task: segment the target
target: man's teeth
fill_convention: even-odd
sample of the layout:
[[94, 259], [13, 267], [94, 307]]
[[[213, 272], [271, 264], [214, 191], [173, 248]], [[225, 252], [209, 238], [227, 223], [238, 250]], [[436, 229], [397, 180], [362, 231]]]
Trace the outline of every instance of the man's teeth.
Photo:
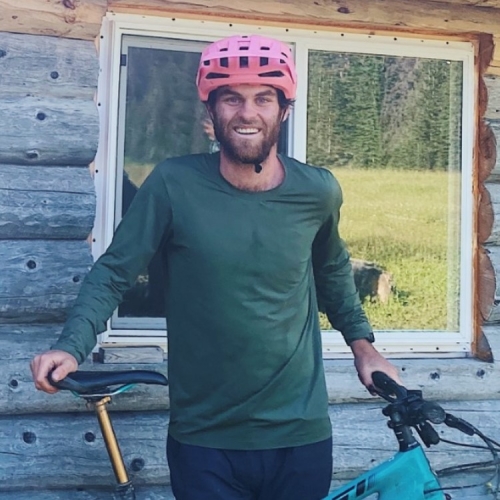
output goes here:
[[236, 128], [236, 132], [240, 134], [253, 134], [258, 133], [258, 129], [256, 128]]

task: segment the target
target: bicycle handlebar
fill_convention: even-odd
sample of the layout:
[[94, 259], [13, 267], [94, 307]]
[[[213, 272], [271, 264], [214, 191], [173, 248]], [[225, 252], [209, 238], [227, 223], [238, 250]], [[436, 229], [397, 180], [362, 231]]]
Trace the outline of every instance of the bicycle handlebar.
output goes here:
[[396, 382], [384, 372], [376, 371], [372, 373], [372, 379], [375, 385], [374, 389], [377, 394], [381, 397], [389, 402], [393, 402], [404, 399], [408, 393], [407, 389]]
[[418, 390], [409, 390], [400, 385], [386, 374], [382, 372], [377, 371], [372, 373], [372, 378], [376, 386], [374, 389], [377, 394], [390, 403], [398, 406], [404, 410], [405, 415], [408, 425], [415, 425], [427, 421], [437, 424], [444, 423], [447, 414], [439, 404], [424, 400], [422, 396], [422, 391]]

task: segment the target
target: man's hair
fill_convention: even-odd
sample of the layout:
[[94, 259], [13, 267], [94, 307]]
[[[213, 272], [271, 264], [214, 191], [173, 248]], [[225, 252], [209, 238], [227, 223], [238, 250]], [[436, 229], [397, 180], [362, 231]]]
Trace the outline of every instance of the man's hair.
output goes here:
[[285, 96], [284, 92], [281, 90], [277, 89], [278, 101], [280, 108], [285, 109], [293, 107], [295, 100], [296, 99], [287, 99]]
[[[276, 89], [278, 98], [278, 103], [280, 108], [283, 109], [291, 108], [296, 100], [292, 99], [287, 99], [283, 91], [279, 89]], [[213, 109], [215, 105], [218, 91], [222, 87], [220, 87], [210, 92], [207, 101], [208, 106]]]

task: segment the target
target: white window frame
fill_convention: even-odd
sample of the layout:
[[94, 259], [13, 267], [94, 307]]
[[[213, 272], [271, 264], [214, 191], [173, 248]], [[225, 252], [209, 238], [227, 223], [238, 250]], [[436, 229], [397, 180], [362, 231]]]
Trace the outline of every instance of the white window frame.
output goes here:
[[[451, 41], [350, 33], [322, 29], [312, 30], [210, 21], [109, 13], [103, 20], [100, 42], [100, 73], [97, 96], [101, 122], [99, 146], [95, 161], [95, 181], [97, 197], [96, 218], [92, 242], [92, 254], [96, 260], [110, 243], [114, 230], [118, 116], [121, 39], [123, 35], [131, 35], [192, 40], [211, 41], [235, 34], [265, 34], [293, 44], [299, 77], [296, 103], [289, 119], [289, 155], [305, 162], [307, 137], [307, 79], [299, 76], [307, 73], [308, 49], [324, 50], [334, 46], [336, 51], [453, 60], [463, 62], [462, 129], [462, 179], [460, 309], [459, 320], [460, 332], [407, 330], [375, 331], [378, 350], [394, 357], [403, 357], [425, 355], [460, 357], [469, 355], [474, 335], [473, 252], [474, 241], [473, 148], [475, 133], [475, 108], [474, 47], [471, 42]], [[108, 330], [101, 335], [101, 345], [112, 344], [140, 345], [153, 344], [166, 348], [165, 330], [112, 329], [108, 321]], [[351, 352], [338, 331], [323, 331], [323, 349], [325, 358], [340, 357]]]

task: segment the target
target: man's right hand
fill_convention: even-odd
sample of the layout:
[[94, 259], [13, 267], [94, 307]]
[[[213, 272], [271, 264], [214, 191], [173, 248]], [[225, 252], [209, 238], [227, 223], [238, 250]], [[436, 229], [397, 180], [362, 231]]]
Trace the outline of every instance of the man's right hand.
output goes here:
[[58, 389], [51, 385], [48, 379], [48, 374], [53, 371], [52, 376], [54, 381], [59, 381], [66, 377], [69, 373], [74, 372], [78, 369], [78, 362], [74, 356], [64, 351], [58, 350], [50, 350], [34, 357], [30, 365], [35, 386], [39, 390], [52, 394], [58, 392]]

